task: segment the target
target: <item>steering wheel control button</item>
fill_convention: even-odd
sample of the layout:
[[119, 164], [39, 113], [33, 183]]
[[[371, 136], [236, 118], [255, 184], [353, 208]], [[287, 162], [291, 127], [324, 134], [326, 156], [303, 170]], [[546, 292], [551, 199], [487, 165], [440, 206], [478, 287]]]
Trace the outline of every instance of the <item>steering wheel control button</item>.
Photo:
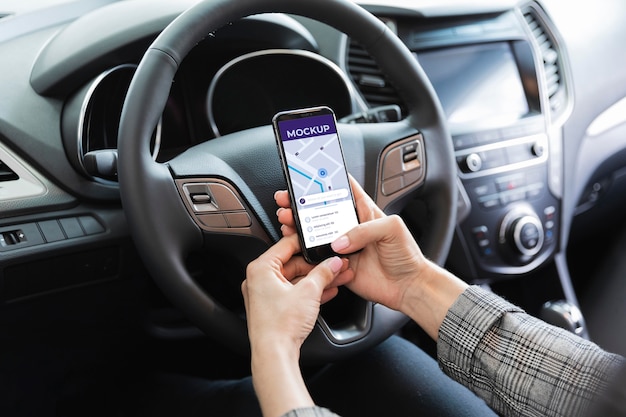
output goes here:
[[182, 180], [177, 181], [181, 193], [186, 199], [188, 211], [196, 220], [197, 225], [208, 231], [228, 233], [240, 233], [249, 234], [250, 230], [258, 227], [253, 218], [248, 212], [241, 199], [230, 185], [217, 179], [204, 179], [197, 182], [186, 182]]
[[400, 147], [396, 147], [388, 152], [385, 157], [383, 164], [383, 181], [393, 178], [402, 174], [403, 171], [402, 168], [403, 163], [402, 158], [402, 151]]
[[417, 160], [418, 157], [417, 152], [413, 151], [414, 152], [410, 152], [403, 154], [403, 161], [406, 165], [407, 164], [413, 161]]
[[209, 183], [207, 185], [214, 199], [214, 203], [220, 211], [232, 211], [245, 210], [244, 206], [234, 192], [224, 185], [216, 183]]
[[382, 164], [382, 176], [381, 180], [382, 184], [381, 189], [383, 195], [388, 196], [420, 181], [423, 177], [423, 171], [422, 167], [423, 157], [423, 152], [421, 142], [415, 139], [412, 139], [403, 143], [392, 146], [383, 153]]
[[242, 203], [232, 190], [223, 184], [208, 182], [206, 183], [197, 183], [185, 184], [183, 187], [185, 193], [195, 212], [200, 213], [215, 212], [238, 211], [244, 211], [245, 209]]
[[234, 228], [241, 228], [250, 227], [252, 223], [250, 217], [247, 212], [235, 212], [233, 213], [227, 213], [223, 216], [225, 217], [229, 227]]
[[220, 212], [215, 214], [206, 214], [197, 216], [200, 221], [206, 226], [212, 228], [227, 228], [228, 224], [224, 216]]
[[403, 171], [406, 175], [407, 172], [411, 172], [417, 170], [421, 167], [421, 162], [422, 158], [421, 151], [421, 146], [419, 141], [415, 140], [403, 146], [402, 150], [403, 162]]
[[403, 175], [404, 183], [405, 187], [415, 183], [419, 181], [423, 173], [419, 170], [413, 170], [407, 172]]
[[207, 194], [193, 194], [190, 196], [194, 205], [200, 205], [209, 204], [213, 201], [212, 200], [211, 196]]
[[397, 177], [383, 181], [382, 187], [382, 191], [384, 195], [390, 195], [404, 188], [404, 180], [403, 176], [397, 176]]
[[194, 211], [199, 213], [206, 212], [214, 212], [218, 210], [211, 195], [209, 189], [208, 184], [204, 183], [195, 183], [193, 184], [186, 184], [184, 187], [185, 194], [187, 198], [192, 206]]

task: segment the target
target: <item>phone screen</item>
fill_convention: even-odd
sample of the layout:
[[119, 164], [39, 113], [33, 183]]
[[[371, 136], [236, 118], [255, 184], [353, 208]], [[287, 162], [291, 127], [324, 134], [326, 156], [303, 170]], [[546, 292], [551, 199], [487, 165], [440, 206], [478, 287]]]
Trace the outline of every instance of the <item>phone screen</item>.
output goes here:
[[322, 107], [292, 112], [283, 112], [275, 116], [274, 123], [295, 216], [302, 244], [312, 261], [316, 262], [333, 254], [328, 244], [358, 224], [357, 215], [333, 112], [328, 108]]

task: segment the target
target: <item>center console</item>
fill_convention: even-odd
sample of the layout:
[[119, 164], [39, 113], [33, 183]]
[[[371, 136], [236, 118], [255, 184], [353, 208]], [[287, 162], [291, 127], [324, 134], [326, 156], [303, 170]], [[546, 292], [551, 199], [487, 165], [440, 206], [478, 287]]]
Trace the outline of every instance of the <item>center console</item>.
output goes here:
[[468, 263], [476, 278], [484, 278], [528, 272], [547, 260], [557, 249], [560, 201], [550, 192], [548, 184], [548, 160], [550, 155], [547, 136], [541, 117], [524, 120], [507, 127], [454, 135], [455, 151], [461, 183], [460, 192], [460, 214], [456, 245], [450, 261]]
[[[567, 57], [560, 45], [560, 38], [541, 6], [536, 1], [521, 2], [512, 9], [479, 13], [472, 15], [423, 14], [383, 7], [373, 10], [412, 52], [431, 82], [445, 114], [453, 143], [458, 185], [457, 224], [453, 241], [445, 267], [467, 282], [484, 285], [532, 314], [584, 336], [585, 331], [581, 315], [574, 321], [577, 301], [560, 241], [562, 223], [563, 161], [562, 125], [569, 116], [572, 104]], [[352, 40], [348, 45], [347, 64], [351, 76], [369, 107], [379, 109], [391, 104], [402, 104], [401, 95], [390, 85], [363, 48]], [[412, 213], [406, 213], [419, 235], [422, 212], [418, 210], [419, 219], [411, 219]], [[564, 311], [573, 318], [563, 323]], [[428, 147], [429, 137], [423, 137], [423, 146]]]
[[546, 89], [540, 79], [544, 76], [540, 52], [535, 53], [533, 43], [525, 28], [523, 19], [514, 12], [495, 16], [486, 16], [473, 22], [449, 27], [437, 22], [406, 32], [398, 25], [400, 34], [411, 48], [433, 85], [447, 118], [454, 145], [459, 178], [459, 214], [457, 231], [448, 267], [472, 281], [489, 281], [530, 272], [548, 260], [557, 252], [560, 216], [560, 201], [553, 185], [560, 174], [550, 167], [554, 160], [561, 157], [550, 135], [548, 110], [543, 98]]

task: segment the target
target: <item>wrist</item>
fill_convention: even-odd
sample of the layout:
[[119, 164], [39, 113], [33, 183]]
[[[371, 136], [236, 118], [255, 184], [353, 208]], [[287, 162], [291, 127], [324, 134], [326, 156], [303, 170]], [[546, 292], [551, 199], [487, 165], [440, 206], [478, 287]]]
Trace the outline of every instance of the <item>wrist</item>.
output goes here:
[[406, 314], [412, 319], [435, 340], [437, 340], [440, 326], [452, 305], [469, 285], [449, 272], [430, 261], [425, 261], [418, 275], [412, 281], [405, 293], [403, 300], [403, 307], [401, 311]]
[[290, 363], [298, 364], [300, 355], [300, 345], [293, 340], [269, 336], [265, 336], [261, 338], [251, 338], [251, 357], [254, 364], [254, 360], [262, 361], [266, 359], [275, 360], [279, 358]]
[[258, 343], [251, 344], [252, 354], [251, 366], [253, 383], [264, 417], [276, 417], [281, 416], [293, 409], [310, 407], [314, 405], [303, 380], [299, 366], [300, 348], [294, 348], [294, 344], [288, 343], [282, 343], [276, 339]]

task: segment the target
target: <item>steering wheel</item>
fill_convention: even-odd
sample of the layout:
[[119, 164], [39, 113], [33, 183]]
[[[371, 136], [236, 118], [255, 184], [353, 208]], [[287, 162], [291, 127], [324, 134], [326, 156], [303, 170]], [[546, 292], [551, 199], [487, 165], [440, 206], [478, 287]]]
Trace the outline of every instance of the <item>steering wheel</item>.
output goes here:
[[[196, 145], [166, 163], [154, 162], [150, 149], [150, 139], [164, 109], [175, 73], [187, 53], [208, 34], [242, 17], [269, 12], [281, 12], [304, 16], [323, 22], [345, 33], [365, 47], [400, 94], [407, 107], [408, 116], [400, 122], [369, 124], [339, 124], [338, 128], [350, 172], [386, 213], [398, 213], [417, 198], [424, 203], [425, 227], [420, 244], [426, 256], [440, 264], [446, 260], [456, 221], [456, 168], [451, 141], [439, 101], [426, 75], [402, 42], [380, 21], [364, 9], [346, 0], [206, 0], [188, 9], [165, 28], [145, 53], [136, 71], [125, 100], [119, 131], [119, 183], [122, 201], [132, 235], [142, 258], [153, 278], [166, 296], [196, 325], [207, 334], [239, 352], [249, 351], [245, 317], [241, 310], [224, 303], [196, 280], [190, 262], [193, 254], [214, 253], [223, 254], [241, 266], [239, 276], [221, 276], [219, 265], [207, 267], [214, 272], [211, 279], [241, 282], [246, 265], [280, 237], [273, 192], [286, 188], [271, 125], [264, 126], [230, 134]], [[340, 320], [325, 320], [323, 310], [316, 328], [303, 346], [302, 359], [309, 362], [334, 361], [375, 345], [397, 331], [408, 319], [402, 314], [382, 306], [346, 297], [345, 315], [340, 304]]]

